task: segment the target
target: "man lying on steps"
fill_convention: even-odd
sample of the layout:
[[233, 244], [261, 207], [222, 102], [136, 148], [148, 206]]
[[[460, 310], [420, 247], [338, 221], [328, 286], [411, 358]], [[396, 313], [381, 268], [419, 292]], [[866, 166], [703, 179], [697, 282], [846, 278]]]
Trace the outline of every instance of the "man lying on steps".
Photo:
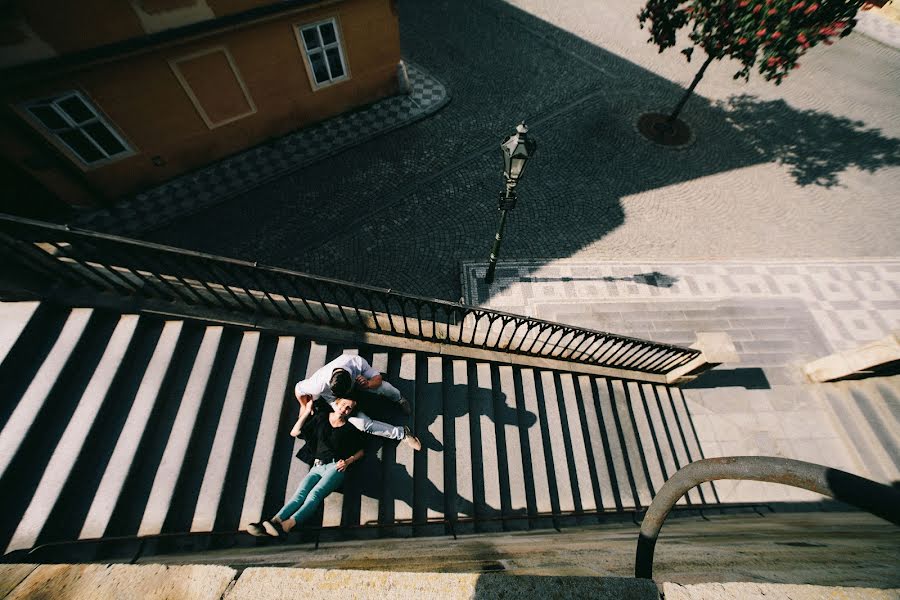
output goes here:
[[[295, 395], [302, 407], [321, 397], [336, 410], [336, 398], [352, 396], [353, 391], [360, 390], [380, 395], [397, 404], [407, 416], [411, 413], [410, 404], [393, 385], [384, 380], [379, 372], [370, 366], [366, 360], [356, 355], [343, 354], [316, 371], [309, 378], [299, 381], [295, 386]], [[366, 433], [391, 439], [402, 440], [415, 450], [421, 450], [421, 442], [412, 434], [407, 426], [400, 427], [372, 419], [362, 412], [357, 411], [354, 416], [349, 416], [349, 422], [358, 429]], [[300, 423], [299, 419], [290, 434], [296, 437], [300, 432]]]

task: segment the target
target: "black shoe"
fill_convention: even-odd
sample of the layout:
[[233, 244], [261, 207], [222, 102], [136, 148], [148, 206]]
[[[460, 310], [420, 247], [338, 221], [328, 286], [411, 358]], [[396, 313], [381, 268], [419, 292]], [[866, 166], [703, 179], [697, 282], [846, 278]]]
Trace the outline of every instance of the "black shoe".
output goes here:
[[287, 540], [287, 532], [282, 528], [281, 522], [277, 521], [266, 520], [262, 522], [262, 525], [268, 535], [272, 537], [276, 537], [282, 540]]
[[246, 532], [255, 537], [268, 537], [268, 534], [264, 527], [262, 523], [251, 523], [247, 525]]

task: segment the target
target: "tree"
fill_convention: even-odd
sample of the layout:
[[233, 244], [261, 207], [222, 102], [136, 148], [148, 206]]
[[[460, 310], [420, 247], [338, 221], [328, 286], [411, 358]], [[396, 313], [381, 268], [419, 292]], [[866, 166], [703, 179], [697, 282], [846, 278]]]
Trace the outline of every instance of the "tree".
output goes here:
[[865, 0], [649, 0], [637, 17], [642, 29], [648, 25], [651, 36], [647, 41], [656, 44], [661, 52], [675, 45], [678, 30], [689, 26], [688, 37], [693, 44], [681, 50], [689, 62], [697, 46], [706, 53], [706, 58], [689, 87], [666, 121], [671, 125], [675, 121], [711, 62], [728, 57], [742, 63], [734, 78], [748, 80], [755, 65], [762, 76], [778, 85], [794, 69], [800, 66], [798, 60], [806, 51], [820, 43], [831, 45], [834, 38], [849, 35], [856, 23], [855, 15]]

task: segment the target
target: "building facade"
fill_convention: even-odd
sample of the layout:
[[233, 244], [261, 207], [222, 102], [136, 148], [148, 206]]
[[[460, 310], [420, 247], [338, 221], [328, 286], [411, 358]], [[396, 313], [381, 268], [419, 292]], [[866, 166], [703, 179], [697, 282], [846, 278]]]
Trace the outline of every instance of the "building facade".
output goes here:
[[41, 1], [14, 0], [0, 8], [0, 154], [5, 193], [55, 197], [71, 206], [88, 208], [104, 205], [264, 141], [398, 92], [399, 34], [395, 0], [206, 0]]

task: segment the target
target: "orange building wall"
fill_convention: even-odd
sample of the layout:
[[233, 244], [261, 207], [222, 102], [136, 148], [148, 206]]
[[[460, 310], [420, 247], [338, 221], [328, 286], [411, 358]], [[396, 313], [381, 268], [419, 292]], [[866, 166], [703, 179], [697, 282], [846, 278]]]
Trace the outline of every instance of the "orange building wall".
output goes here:
[[[346, 0], [243, 28], [71, 73], [62, 78], [18, 90], [5, 100], [15, 103], [73, 89], [82, 90], [106, 116], [135, 150], [134, 155], [94, 168], [80, 168], [85, 185], [112, 199], [133, 193], [265, 141], [396, 92], [396, 66], [400, 58], [398, 22], [389, 0]], [[171, 68], [168, 61], [220, 46], [228, 49], [256, 108], [256, 113], [211, 129], [207, 126]], [[295, 25], [320, 21], [337, 16], [350, 78], [313, 92], [293, 29]], [[154, 166], [152, 158], [159, 156], [165, 165]]]

